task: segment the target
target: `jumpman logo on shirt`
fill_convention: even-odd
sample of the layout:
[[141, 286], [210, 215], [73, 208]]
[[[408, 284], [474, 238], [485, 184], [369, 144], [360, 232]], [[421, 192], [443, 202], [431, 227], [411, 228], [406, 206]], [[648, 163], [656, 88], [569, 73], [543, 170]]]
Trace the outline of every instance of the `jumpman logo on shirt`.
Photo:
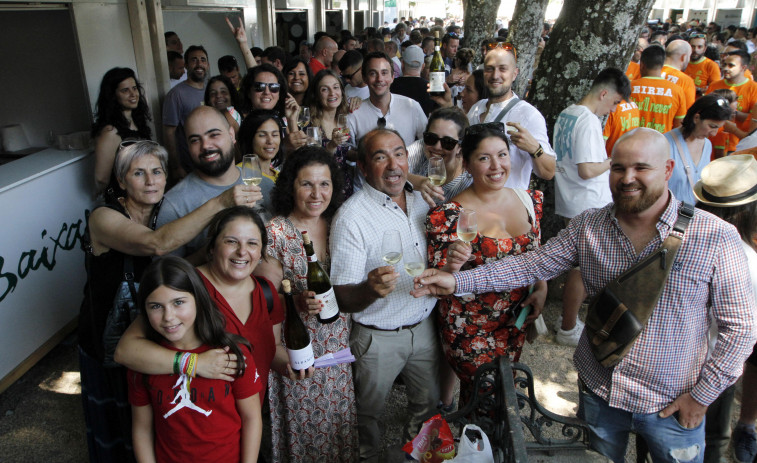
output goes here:
[[190, 396], [189, 388], [191, 380], [186, 374], [181, 374], [179, 378], [172, 389], [179, 387], [179, 391], [171, 403], [177, 405], [164, 415], [164, 420], [176, 412], [183, 408], [188, 408], [208, 416], [212, 413], [212, 410], [205, 411], [191, 401]]

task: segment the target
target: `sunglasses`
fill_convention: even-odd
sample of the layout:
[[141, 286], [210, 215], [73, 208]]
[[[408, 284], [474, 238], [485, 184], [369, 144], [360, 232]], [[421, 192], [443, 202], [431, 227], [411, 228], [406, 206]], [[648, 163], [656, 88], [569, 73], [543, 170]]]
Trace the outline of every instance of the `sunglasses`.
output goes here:
[[151, 140], [131, 139], [126, 139], [119, 144], [119, 149], [122, 149], [131, 146], [135, 144], [144, 144], [152, 146], [161, 146], [156, 142]]
[[264, 92], [267, 86], [271, 93], [278, 93], [280, 89], [281, 85], [277, 83], [253, 82], [252, 88], [255, 92], [260, 93]]
[[362, 66], [360, 67], [352, 73], [347, 75], [343, 75], [343, 77], [347, 80], [351, 80], [356, 74], [362, 70]]
[[432, 132], [423, 132], [423, 140], [426, 145], [430, 146], [434, 146], [437, 142], [441, 142], [441, 147], [444, 149], [449, 151], [454, 149], [459, 143], [459, 140], [453, 138], [448, 136], [440, 137], [436, 134]]
[[702, 33], [692, 33], [691, 35], [690, 33], [689, 39], [704, 38], [706, 38], [706, 35]]
[[492, 130], [497, 131], [501, 133], [505, 133], [505, 126], [503, 122], [491, 122], [487, 123], [484, 123], [472, 125], [468, 127], [465, 131], [465, 136], [476, 135], [488, 130]]
[[517, 51], [514, 45], [508, 42], [491, 42], [486, 45], [487, 50], [493, 50], [497, 48], [501, 48], [505, 50], [505, 51], [509, 51], [513, 53], [516, 59], [517, 57]]

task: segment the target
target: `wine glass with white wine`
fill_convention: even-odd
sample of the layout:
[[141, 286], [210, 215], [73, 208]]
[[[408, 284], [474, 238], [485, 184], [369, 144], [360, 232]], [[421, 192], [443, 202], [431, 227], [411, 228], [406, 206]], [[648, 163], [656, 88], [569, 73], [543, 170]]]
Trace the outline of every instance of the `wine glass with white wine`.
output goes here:
[[444, 162], [444, 158], [439, 156], [434, 156], [429, 159], [428, 172], [428, 178], [432, 185], [437, 186], [441, 186], [445, 183], [447, 174], [446, 171], [446, 167]]
[[243, 156], [242, 171], [242, 180], [247, 185], [259, 185], [262, 180], [262, 174], [259, 161], [256, 155], [248, 154]]
[[458, 239], [467, 243], [471, 243], [476, 237], [478, 233], [476, 211], [469, 209], [462, 209], [460, 212], [457, 223], [457, 233]]
[[306, 106], [302, 106], [300, 110], [299, 116], [297, 121], [298, 127], [302, 130], [309, 124], [310, 120], [310, 109]]
[[402, 258], [402, 243], [399, 231], [397, 230], [388, 230], [384, 232], [382, 242], [382, 259], [389, 265], [396, 265]]
[[338, 114], [336, 126], [342, 136], [349, 136], [349, 132], [350, 134], [347, 118], [347, 114]]
[[416, 247], [410, 256], [405, 255], [404, 260], [404, 269], [409, 276], [414, 277], [421, 275], [426, 268], [426, 264], [421, 254], [420, 250]]

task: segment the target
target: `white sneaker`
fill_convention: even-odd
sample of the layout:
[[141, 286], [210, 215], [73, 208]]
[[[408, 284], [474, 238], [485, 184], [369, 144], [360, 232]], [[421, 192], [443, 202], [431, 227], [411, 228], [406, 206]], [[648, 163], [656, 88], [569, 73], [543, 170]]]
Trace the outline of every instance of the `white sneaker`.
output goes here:
[[561, 328], [563, 317], [562, 315], [559, 315], [553, 327], [553, 331], [556, 333], [558, 333], [561, 329]]
[[570, 330], [566, 331], [558, 327], [556, 338], [557, 343], [562, 345], [575, 347], [578, 343], [584, 328], [584, 324], [581, 320], [577, 319], [574, 328]]

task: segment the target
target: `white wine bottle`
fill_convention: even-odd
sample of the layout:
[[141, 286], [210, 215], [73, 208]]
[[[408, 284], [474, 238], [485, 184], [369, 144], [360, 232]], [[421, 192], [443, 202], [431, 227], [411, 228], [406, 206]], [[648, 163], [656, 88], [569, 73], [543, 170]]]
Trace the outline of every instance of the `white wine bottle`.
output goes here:
[[308, 262], [307, 280], [308, 290], [316, 292], [315, 299], [321, 303], [322, 307], [321, 311], [318, 315], [319, 322], [326, 324], [336, 321], [339, 317], [339, 310], [335, 295], [329, 277], [317, 260], [313, 245], [306, 231], [302, 231], [302, 235]]
[[443, 84], [444, 84], [446, 77], [445, 65], [440, 50], [440, 45], [439, 32], [435, 30], [434, 35], [435, 47], [434, 52], [429, 69], [429, 76], [430, 86], [429, 91], [431, 96], [444, 96], [445, 92]]
[[291, 368], [296, 372], [307, 369], [314, 364], [314, 355], [309, 334], [296, 309], [291, 292], [291, 286], [290, 281], [285, 279], [282, 283], [286, 308], [286, 317], [284, 333], [284, 338]]

